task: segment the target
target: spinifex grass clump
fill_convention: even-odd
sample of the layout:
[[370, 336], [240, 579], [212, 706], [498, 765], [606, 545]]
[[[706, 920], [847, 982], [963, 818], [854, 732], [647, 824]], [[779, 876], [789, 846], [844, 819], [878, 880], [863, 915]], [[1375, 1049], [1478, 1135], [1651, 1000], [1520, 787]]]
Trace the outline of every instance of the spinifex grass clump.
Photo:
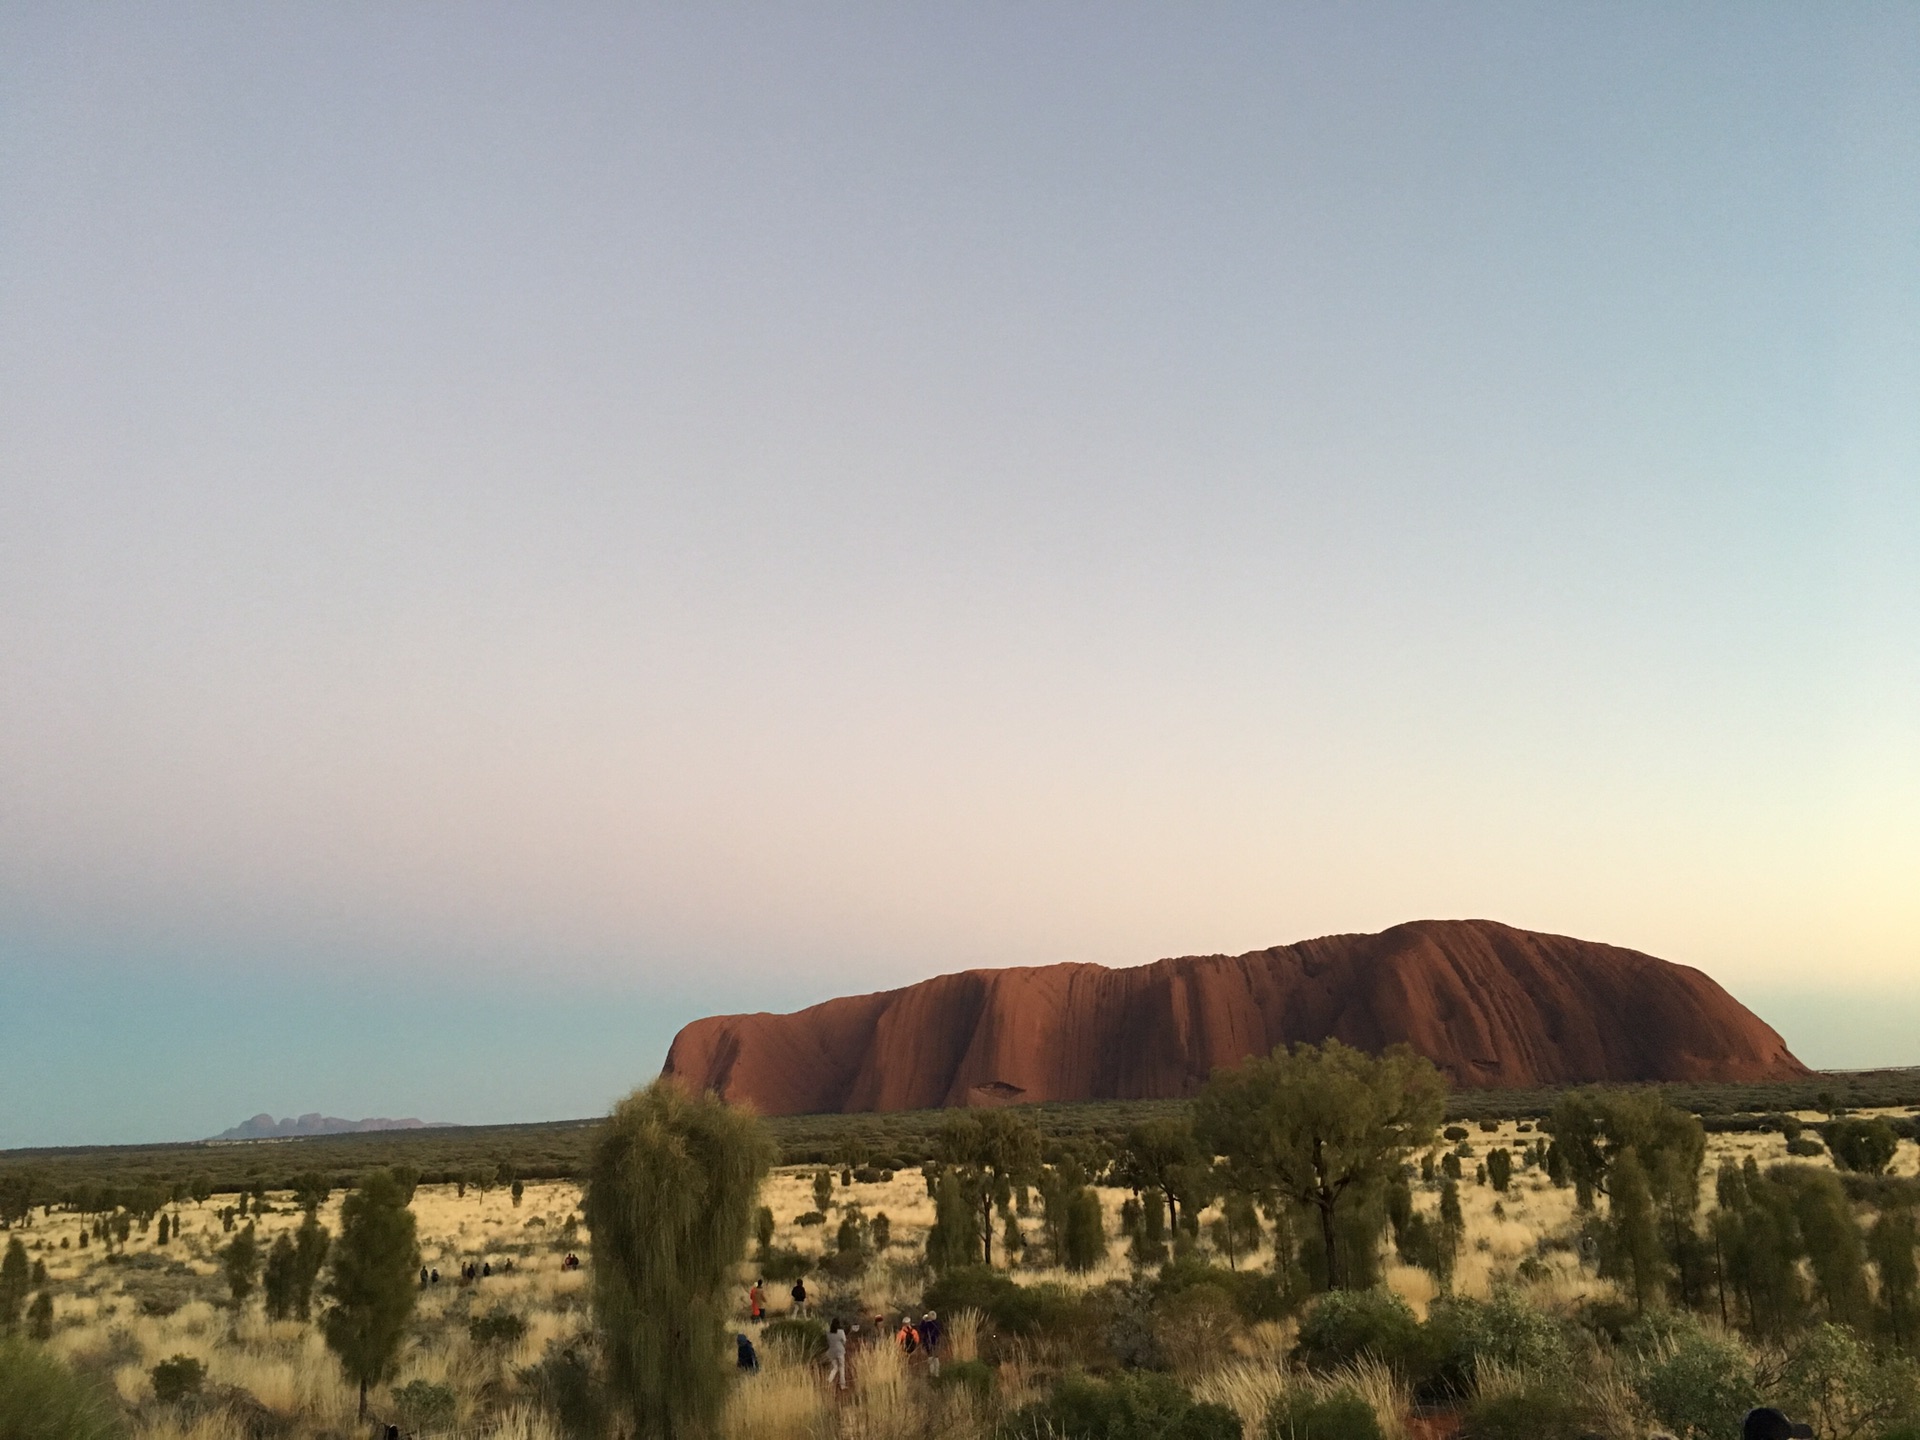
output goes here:
[[643, 1440], [677, 1440], [711, 1431], [725, 1403], [727, 1383], [723, 1347], [734, 1300], [733, 1269], [744, 1254], [760, 1182], [774, 1161], [773, 1147], [755, 1118], [711, 1096], [694, 1097], [664, 1078], [630, 1096], [614, 1110], [594, 1155], [585, 1210], [593, 1238], [593, 1296], [611, 1390]]

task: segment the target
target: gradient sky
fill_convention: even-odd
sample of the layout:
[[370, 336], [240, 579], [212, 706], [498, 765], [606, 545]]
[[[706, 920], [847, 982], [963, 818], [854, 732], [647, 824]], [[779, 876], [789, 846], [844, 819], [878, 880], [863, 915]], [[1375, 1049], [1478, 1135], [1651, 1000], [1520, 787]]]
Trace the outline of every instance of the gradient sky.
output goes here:
[[489, 1121], [588, 1115], [654, 1072], [676, 1027], [703, 1012], [780, 1008], [968, 966], [1232, 951], [1422, 917], [1480, 916], [1627, 945], [1704, 967], [1820, 1064], [1920, 1063], [1920, 6], [1856, 5], [6, 6], [0, 40], [0, 1145], [195, 1137], [262, 1110]]

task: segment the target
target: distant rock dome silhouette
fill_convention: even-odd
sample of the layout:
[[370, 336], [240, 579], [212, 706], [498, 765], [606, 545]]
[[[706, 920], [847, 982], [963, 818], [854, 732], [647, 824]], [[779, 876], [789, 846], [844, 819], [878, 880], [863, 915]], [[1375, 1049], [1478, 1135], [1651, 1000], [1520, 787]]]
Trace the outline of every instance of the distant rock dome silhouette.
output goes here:
[[1371, 1052], [1404, 1041], [1434, 1061], [1458, 1088], [1527, 1087], [1590, 1082], [1708, 1081], [1747, 1082], [1789, 1079], [1810, 1074], [1774, 1030], [1699, 970], [1627, 949], [1477, 920], [1423, 920], [1370, 935], [1328, 936], [1237, 956], [1188, 956], [1120, 970], [1084, 963], [964, 971], [885, 992], [834, 999], [794, 1013], [714, 1016], [684, 1026], [670, 1047], [663, 1073], [771, 1115], [886, 1111], [1050, 1101], [1187, 1097], [1197, 1092], [1214, 1069], [1286, 1044], [1332, 1038]]

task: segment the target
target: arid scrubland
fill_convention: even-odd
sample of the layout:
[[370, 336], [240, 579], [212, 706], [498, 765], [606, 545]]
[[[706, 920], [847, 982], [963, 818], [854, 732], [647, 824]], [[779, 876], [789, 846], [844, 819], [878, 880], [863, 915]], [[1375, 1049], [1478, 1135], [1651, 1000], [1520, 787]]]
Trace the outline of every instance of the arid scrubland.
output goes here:
[[[924, 1355], [903, 1356], [891, 1333], [904, 1316], [920, 1316], [932, 1281], [925, 1250], [937, 1209], [919, 1170], [847, 1186], [834, 1171], [826, 1211], [816, 1209], [819, 1167], [777, 1168], [759, 1194], [775, 1221], [769, 1257], [783, 1257], [781, 1278], [765, 1280], [766, 1321], [749, 1322], [746, 1292], [765, 1266], [750, 1259], [738, 1271], [736, 1328], [756, 1341], [760, 1370], [737, 1375], [721, 1427], [728, 1438], [990, 1436], [1008, 1415], [1045, 1397], [1080, 1353], [1056, 1334], [999, 1332], [991, 1318], [969, 1308], [945, 1315], [944, 1381], [936, 1382]], [[52, 1297], [50, 1353], [112, 1391], [134, 1437], [168, 1440], [361, 1435], [356, 1393], [312, 1321], [267, 1319], [259, 1289], [235, 1303], [224, 1259], [233, 1238], [252, 1224], [261, 1255], [305, 1219], [296, 1197], [280, 1191], [234, 1216], [232, 1196], [166, 1205], [167, 1239], [161, 1244], [159, 1219], [103, 1242], [97, 1217], [41, 1208], [14, 1231], [34, 1268], [33, 1291]], [[372, 1414], [415, 1435], [561, 1437], [566, 1364], [592, 1350], [591, 1246], [578, 1185], [546, 1181], [510, 1191], [422, 1184], [412, 1198], [425, 1279], [394, 1375], [372, 1395]], [[1450, 1288], [1457, 1298], [1519, 1297], [1536, 1313], [1564, 1316], [1619, 1295], [1617, 1282], [1600, 1276], [1571, 1184], [1555, 1184], [1539, 1165], [1521, 1164], [1503, 1193], [1472, 1177], [1494, 1149], [1522, 1155], [1543, 1137], [1534, 1121], [1470, 1129], [1458, 1192], [1465, 1229]], [[1159, 1362], [1197, 1400], [1225, 1406], [1256, 1437], [1285, 1398], [1360, 1397], [1387, 1437], [1408, 1436], [1416, 1407], [1406, 1376], [1370, 1355], [1317, 1371], [1300, 1368], [1298, 1315], [1253, 1321], [1213, 1303], [1167, 1307], [1149, 1317]], [[994, 1258], [1019, 1285], [1091, 1300], [1090, 1316], [1155, 1272], [1127, 1250], [1129, 1190], [1095, 1187], [1110, 1243], [1104, 1260], [1082, 1273], [1057, 1266], [1044, 1247], [1037, 1195], [1015, 1216], [1026, 1247], [1010, 1263], [998, 1245]], [[790, 1271], [804, 1264], [811, 1316], [853, 1326], [848, 1390], [829, 1388], [813, 1333], [788, 1323]], [[1655, 1422], [1609, 1361], [1578, 1376], [1588, 1417], [1608, 1417], [1607, 1434], [1645, 1436]], [[1708, 1136], [1701, 1189], [1709, 1224], [1721, 1162], [1775, 1164], [1791, 1158], [1778, 1132]], [[1249, 1273], [1274, 1267], [1270, 1238], [1226, 1257], [1215, 1249], [1218, 1202], [1201, 1212], [1187, 1257]], [[1383, 1241], [1382, 1281], [1422, 1319], [1440, 1292], [1431, 1270], [1400, 1262]], [[832, 1274], [838, 1229], [850, 1216], [869, 1237], [883, 1215], [888, 1239], [856, 1269]], [[182, 1357], [199, 1365], [198, 1393], [182, 1401], [156, 1394], [156, 1368]], [[1485, 1397], [1523, 1383], [1492, 1366], [1471, 1378]], [[316, 1211], [319, 1223], [337, 1236], [342, 1195], [336, 1191]], [[1439, 1185], [1412, 1184], [1415, 1211], [1434, 1215]], [[1920, 1151], [1903, 1142], [1889, 1173], [1914, 1176]], [[1824, 1154], [1801, 1162], [1831, 1168]]]

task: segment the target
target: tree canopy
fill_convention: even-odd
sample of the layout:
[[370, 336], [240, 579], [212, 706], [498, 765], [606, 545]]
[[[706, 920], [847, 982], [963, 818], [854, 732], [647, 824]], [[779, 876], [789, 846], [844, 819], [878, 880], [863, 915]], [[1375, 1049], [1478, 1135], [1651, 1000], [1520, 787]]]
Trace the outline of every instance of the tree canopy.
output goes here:
[[1331, 1039], [1322, 1046], [1304, 1044], [1216, 1072], [1195, 1102], [1195, 1134], [1215, 1153], [1226, 1158], [1235, 1188], [1252, 1193], [1271, 1192], [1315, 1211], [1321, 1228], [1328, 1288], [1342, 1288], [1347, 1282], [1339, 1253], [1338, 1222], [1343, 1210], [1393, 1177], [1407, 1154], [1430, 1143], [1444, 1113], [1445, 1082], [1432, 1063], [1406, 1046], [1395, 1046], [1376, 1058]]

